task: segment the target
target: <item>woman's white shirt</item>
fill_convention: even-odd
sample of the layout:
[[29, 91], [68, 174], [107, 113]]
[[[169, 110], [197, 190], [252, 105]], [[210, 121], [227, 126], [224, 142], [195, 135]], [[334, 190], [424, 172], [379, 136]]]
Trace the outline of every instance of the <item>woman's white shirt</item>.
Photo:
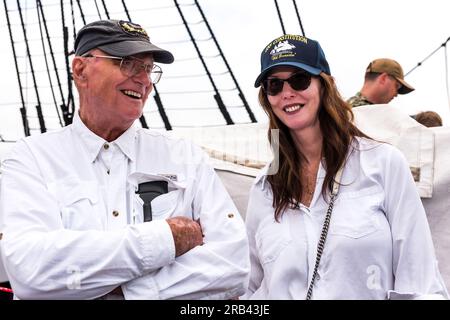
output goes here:
[[[395, 299], [448, 298], [448, 293], [439, 271], [426, 215], [407, 163], [402, 154], [395, 147], [358, 137], [352, 145], [343, 173], [340, 190], [334, 206], [330, 226], [313, 291], [312, 299]], [[328, 205], [321, 193], [325, 170], [320, 166], [316, 182], [316, 189], [309, 208], [302, 205], [298, 208], [287, 209], [277, 223], [274, 218], [271, 187], [266, 180], [268, 169], [267, 165], [254, 182], [250, 194], [246, 222], [250, 245], [251, 271], [249, 289], [244, 297], [252, 299], [305, 299], [314, 268], [318, 243]]]

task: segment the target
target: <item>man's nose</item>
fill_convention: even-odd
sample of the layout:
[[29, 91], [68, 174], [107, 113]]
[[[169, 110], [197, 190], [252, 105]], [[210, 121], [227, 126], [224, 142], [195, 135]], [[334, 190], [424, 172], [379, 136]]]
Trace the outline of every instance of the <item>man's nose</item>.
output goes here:
[[141, 66], [138, 71], [134, 76], [134, 78], [140, 80], [138, 81], [144, 85], [148, 86], [151, 82], [149, 75], [147, 72], [145, 67], [143, 66]]

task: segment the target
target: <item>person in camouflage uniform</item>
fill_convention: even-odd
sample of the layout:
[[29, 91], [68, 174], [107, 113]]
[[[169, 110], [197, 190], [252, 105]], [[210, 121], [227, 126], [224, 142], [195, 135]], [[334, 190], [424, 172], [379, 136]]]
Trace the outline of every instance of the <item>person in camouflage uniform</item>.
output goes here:
[[376, 59], [369, 64], [366, 70], [363, 88], [354, 96], [348, 99], [347, 102], [353, 107], [371, 104], [384, 104], [388, 103], [399, 94], [406, 94], [411, 92], [415, 89], [405, 81], [403, 70], [399, 63], [391, 59], [381, 58], [383, 59]]
[[369, 101], [366, 97], [361, 94], [361, 92], [359, 92], [354, 96], [353, 96], [346, 101], [353, 107], [351, 108], [356, 107], [364, 105], [368, 105], [373, 104], [373, 103]]

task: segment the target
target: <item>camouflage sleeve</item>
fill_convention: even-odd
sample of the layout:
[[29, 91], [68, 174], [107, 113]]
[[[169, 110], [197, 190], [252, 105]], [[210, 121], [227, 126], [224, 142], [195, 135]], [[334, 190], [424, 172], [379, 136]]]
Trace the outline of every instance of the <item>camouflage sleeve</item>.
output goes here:
[[359, 94], [353, 96], [346, 101], [351, 105], [352, 108], [364, 105], [372, 104], [371, 102], [366, 99], [366, 98]]

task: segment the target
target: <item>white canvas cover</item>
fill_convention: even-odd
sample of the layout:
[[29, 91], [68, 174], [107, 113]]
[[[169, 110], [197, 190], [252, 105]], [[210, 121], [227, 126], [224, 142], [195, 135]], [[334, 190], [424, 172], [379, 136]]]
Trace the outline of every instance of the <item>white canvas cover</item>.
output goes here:
[[414, 177], [419, 193], [422, 198], [427, 198], [432, 197], [433, 189], [433, 166], [435, 155], [434, 149], [435, 143], [435, 133], [430, 129], [420, 124], [402, 111], [395, 107], [384, 104], [385, 105], [369, 105], [353, 108], [355, 119], [355, 123], [359, 129], [369, 136], [377, 140], [390, 143], [402, 151], [410, 165], [411, 171]]

